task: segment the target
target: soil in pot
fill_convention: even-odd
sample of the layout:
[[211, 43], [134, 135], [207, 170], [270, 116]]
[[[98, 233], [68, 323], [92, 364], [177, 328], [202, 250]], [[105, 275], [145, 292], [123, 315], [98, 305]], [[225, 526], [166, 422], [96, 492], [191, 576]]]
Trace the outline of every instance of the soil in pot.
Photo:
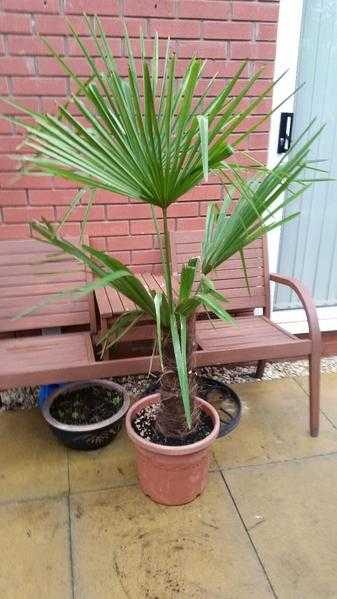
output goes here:
[[159, 404], [153, 404], [146, 407], [138, 413], [132, 424], [135, 431], [142, 438], [153, 443], [168, 446], [179, 446], [192, 444], [205, 438], [210, 434], [214, 427], [211, 417], [204, 412], [201, 412], [200, 421], [197, 428], [193, 430], [190, 434], [181, 439], [175, 437], [173, 438], [167, 437], [156, 430], [155, 426], [156, 416], [158, 412]]
[[109, 389], [101, 386], [90, 385], [79, 389], [66, 392], [55, 399], [50, 408], [50, 415], [60, 423], [72, 425], [78, 425], [95, 424], [107, 419], [114, 415], [121, 407], [124, 399]]

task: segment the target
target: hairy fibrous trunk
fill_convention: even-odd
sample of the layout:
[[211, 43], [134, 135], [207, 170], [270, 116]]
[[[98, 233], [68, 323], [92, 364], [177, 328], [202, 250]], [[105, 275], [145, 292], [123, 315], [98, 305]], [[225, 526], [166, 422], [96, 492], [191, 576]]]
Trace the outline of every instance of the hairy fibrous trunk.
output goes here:
[[175, 357], [170, 331], [164, 332], [162, 345], [163, 347], [163, 363], [164, 369], [161, 378], [161, 398], [160, 407], [156, 422], [156, 426], [159, 431], [167, 437], [183, 438], [189, 434], [198, 425], [200, 412], [196, 406], [194, 401], [196, 394], [197, 387], [194, 369], [195, 369], [195, 359], [194, 355], [196, 342], [195, 339], [195, 316], [188, 321], [187, 352], [187, 360], [189, 383], [190, 404], [192, 420], [192, 427], [188, 428], [181, 395]]

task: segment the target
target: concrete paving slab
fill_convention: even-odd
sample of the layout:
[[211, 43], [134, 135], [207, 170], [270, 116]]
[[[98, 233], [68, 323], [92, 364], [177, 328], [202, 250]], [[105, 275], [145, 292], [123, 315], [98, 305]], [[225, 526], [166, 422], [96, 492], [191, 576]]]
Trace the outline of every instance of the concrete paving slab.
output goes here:
[[337, 494], [337, 456], [324, 456], [281, 464], [259, 466], [227, 471], [225, 476], [238, 507], [278, 598], [283, 599], [335, 599], [337, 595], [337, 521], [336, 516]]
[[137, 479], [134, 456], [131, 445], [128, 439], [124, 429], [123, 429], [111, 444], [106, 447], [96, 451], [84, 452], [69, 450], [68, 454], [69, 460], [69, 473], [70, 489], [71, 493], [90, 490], [96, 490], [135, 483]]
[[177, 508], [159, 506], [143, 495], [136, 485], [105, 491], [80, 494], [71, 498], [72, 531], [75, 586], [75, 599], [106, 599], [127, 597], [131, 599], [171, 599], [176, 596], [185, 599], [261, 599], [273, 597], [270, 587], [219, 473], [212, 473], [210, 477], [209, 486], [202, 496], [190, 504]]
[[[337, 373], [326, 373], [321, 375], [321, 410], [324, 415], [331, 421], [336, 428], [337, 426]], [[304, 390], [307, 394], [309, 391], [309, 386], [308, 377], [297, 377], [295, 380]]]
[[55, 438], [44, 421], [39, 411], [34, 409], [28, 411], [6, 412], [0, 414], [0, 438], [1, 442], [0, 459], [0, 502], [19, 499], [26, 499], [59, 495], [68, 491], [68, 471], [66, 450]]
[[233, 386], [241, 398], [243, 405], [243, 413], [239, 427], [226, 437], [218, 440], [214, 446], [214, 455], [220, 466], [226, 468], [284, 460], [314, 455], [326, 454], [337, 451], [337, 432], [329, 422], [322, 414], [321, 421], [321, 432], [318, 438], [311, 438], [308, 429], [308, 397], [295, 381], [291, 379], [280, 380], [241, 384]]
[[69, 523], [68, 500], [64, 498], [58, 498], [14, 503], [0, 506], [0, 598], [5, 599], [72, 599], [72, 587], [70, 561], [69, 536]]

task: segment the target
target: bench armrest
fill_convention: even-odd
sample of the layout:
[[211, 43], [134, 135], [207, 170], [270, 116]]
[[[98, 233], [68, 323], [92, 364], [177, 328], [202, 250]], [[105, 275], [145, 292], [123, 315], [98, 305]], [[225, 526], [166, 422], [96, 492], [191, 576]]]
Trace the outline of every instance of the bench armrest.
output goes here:
[[296, 293], [302, 304], [307, 318], [309, 330], [309, 335], [312, 341], [316, 344], [320, 344], [321, 340], [321, 335], [318, 318], [317, 310], [314, 301], [309, 292], [296, 278], [288, 277], [275, 273], [270, 273], [270, 280], [276, 283], [285, 285], [291, 288]]

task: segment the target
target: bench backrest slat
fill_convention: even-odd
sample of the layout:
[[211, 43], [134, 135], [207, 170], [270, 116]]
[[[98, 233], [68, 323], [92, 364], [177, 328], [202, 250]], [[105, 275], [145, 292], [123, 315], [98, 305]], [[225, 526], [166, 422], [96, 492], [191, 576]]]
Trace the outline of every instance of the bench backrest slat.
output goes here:
[[[268, 308], [269, 287], [268, 280], [268, 272], [266, 248], [266, 242], [264, 238], [260, 238], [247, 247], [244, 251], [248, 277], [250, 285], [250, 294], [247, 287], [240, 255], [235, 255], [209, 275], [218, 290], [222, 292], [227, 299], [226, 310], [237, 311], [256, 308]], [[174, 273], [179, 274], [183, 266], [191, 257], [200, 256], [202, 242], [204, 231], [200, 230], [193, 231], [171, 231], [171, 244]], [[200, 280], [200, 274], [196, 279], [197, 284]]]
[[[80, 325], [90, 325], [94, 330], [92, 297], [88, 296], [77, 299], [69, 297], [44, 305], [36, 311], [25, 317], [13, 320], [17, 314], [38, 304], [48, 299], [61, 291], [84, 285], [91, 277], [84, 266], [69, 256], [65, 255], [55, 248], [37, 240], [27, 239], [26, 240], [4, 241], [0, 242], [0, 333], [13, 332]], [[71, 239], [74, 244], [78, 240]]]

